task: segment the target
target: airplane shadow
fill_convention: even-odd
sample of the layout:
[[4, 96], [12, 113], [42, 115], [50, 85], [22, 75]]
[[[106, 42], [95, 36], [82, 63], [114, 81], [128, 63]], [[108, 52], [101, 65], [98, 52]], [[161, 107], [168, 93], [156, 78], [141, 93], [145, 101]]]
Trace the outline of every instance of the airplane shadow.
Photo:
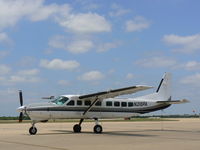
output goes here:
[[[160, 132], [173, 132], [182, 133], [180, 132], [184, 133], [189, 132], [187, 133], [192, 132], [200, 132], [200, 131], [181, 130], [165, 129], [161, 130], [163, 129], [148, 129], [146, 130], [139, 130], [123, 131], [102, 131], [104, 132], [100, 135], [118, 136], [125, 136], [142, 137], [154, 137], [159, 136]], [[52, 133], [37, 133], [37, 135], [64, 135], [69, 134], [67, 135], [72, 134], [86, 134], [90, 135], [88, 134], [94, 135], [92, 134], [96, 135], [95, 133], [91, 131], [92, 132], [88, 131], [83, 131], [80, 133], [75, 133], [71, 130], [50, 130], [54, 132]], [[148, 132], [150, 134], [144, 134]], [[152, 135], [151, 133], [152, 131]]]
[[111, 132], [106, 132], [102, 133], [105, 135], [116, 136], [126, 136], [141, 137], [154, 137], [158, 135], [141, 134], [136, 134], [135, 131], [113, 131]]
[[[101, 134], [99, 135], [103, 135], [118, 136], [126, 136], [141, 137], [154, 137], [158, 135], [139, 134], [134, 133], [137, 131], [113, 131], [105, 132], [105, 131]], [[67, 134], [85, 134], [98, 135], [93, 132], [89, 132], [83, 131], [80, 133], [74, 133], [74, 132], [70, 130], [71, 131], [67, 130], [51, 130], [55, 132], [53, 133], [39, 133], [36, 135], [55, 135], [64, 134], [62, 135]]]

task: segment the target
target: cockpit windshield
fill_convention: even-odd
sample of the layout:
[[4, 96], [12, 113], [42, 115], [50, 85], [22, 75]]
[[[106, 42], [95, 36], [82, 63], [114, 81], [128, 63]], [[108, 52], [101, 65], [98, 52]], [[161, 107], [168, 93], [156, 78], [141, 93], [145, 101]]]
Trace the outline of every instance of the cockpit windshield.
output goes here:
[[58, 105], [62, 105], [67, 101], [70, 99], [68, 97], [60, 96], [58, 97], [54, 100], [50, 102], [54, 103]]

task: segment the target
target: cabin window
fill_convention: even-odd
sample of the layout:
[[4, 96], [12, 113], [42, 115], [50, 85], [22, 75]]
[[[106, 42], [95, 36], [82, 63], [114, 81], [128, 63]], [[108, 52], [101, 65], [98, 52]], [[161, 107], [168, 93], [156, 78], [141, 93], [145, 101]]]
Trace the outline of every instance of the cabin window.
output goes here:
[[74, 100], [72, 100], [68, 103], [67, 104], [67, 105], [74, 106], [75, 103]]
[[128, 102], [128, 107], [133, 107], [133, 102]]
[[101, 101], [97, 101], [95, 104], [95, 106], [101, 106]]
[[87, 100], [85, 102], [84, 100], [84, 104], [87, 106], [91, 105], [91, 101]]
[[106, 106], [112, 106], [112, 102], [111, 101], [107, 101], [106, 104]]
[[127, 102], [121, 102], [121, 106], [123, 107], [127, 107]]
[[116, 101], [115, 100], [114, 105], [115, 107], [119, 107], [120, 106], [120, 102]]
[[82, 105], [82, 101], [81, 100], [77, 100], [77, 105], [80, 105], [78, 106]]

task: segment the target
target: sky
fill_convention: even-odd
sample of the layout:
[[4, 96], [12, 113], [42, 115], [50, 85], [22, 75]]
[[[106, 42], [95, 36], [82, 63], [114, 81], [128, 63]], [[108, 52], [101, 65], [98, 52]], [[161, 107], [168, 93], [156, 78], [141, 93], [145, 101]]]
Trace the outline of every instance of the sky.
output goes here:
[[[172, 89], [172, 98], [176, 100], [185, 98], [191, 101], [190, 103], [179, 105], [174, 105], [162, 112], [166, 114], [187, 114], [200, 113], [200, 30], [200, 22], [199, 18], [200, 12], [200, 1], [196, 0], [169, 0], [167, 1], [157, 0], [62, 0], [0, 0], [0, 111], [0, 116], [17, 116], [16, 108], [19, 107], [18, 90], [23, 90], [24, 102], [26, 104], [40, 102], [44, 102], [41, 97], [54, 95], [56, 96], [64, 94], [85, 94], [134, 85], [143, 84], [155, 87], [154, 89], [127, 96], [132, 97], [154, 92], [165, 72], [171, 72], [173, 76]], [[159, 110], [153, 114], [161, 114]]]

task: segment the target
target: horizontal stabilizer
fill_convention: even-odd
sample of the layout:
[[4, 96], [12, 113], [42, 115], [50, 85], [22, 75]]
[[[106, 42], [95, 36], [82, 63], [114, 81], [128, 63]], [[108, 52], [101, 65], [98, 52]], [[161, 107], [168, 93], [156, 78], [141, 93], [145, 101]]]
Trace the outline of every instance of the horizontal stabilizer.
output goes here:
[[178, 100], [164, 101], [157, 101], [157, 103], [164, 104], [177, 104], [188, 103], [190, 101], [186, 99], [181, 99], [183, 100]]

